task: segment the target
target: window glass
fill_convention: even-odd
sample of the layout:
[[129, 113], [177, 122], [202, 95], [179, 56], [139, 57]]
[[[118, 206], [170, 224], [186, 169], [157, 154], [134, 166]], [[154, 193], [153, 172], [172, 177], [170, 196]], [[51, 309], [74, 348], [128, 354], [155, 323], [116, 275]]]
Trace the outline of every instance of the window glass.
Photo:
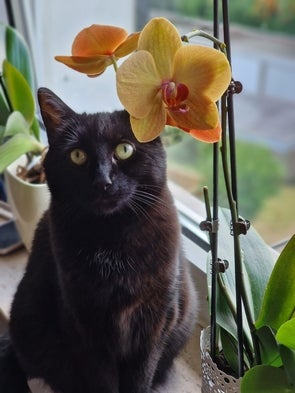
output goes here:
[[[243, 84], [243, 92], [234, 97], [237, 146], [239, 206], [241, 215], [250, 220], [271, 245], [295, 233], [295, 113], [295, 6], [293, 0], [230, 0], [230, 9], [233, 76]], [[38, 84], [52, 89], [77, 111], [100, 111], [121, 108], [115, 89], [115, 79], [113, 70], [109, 68], [101, 78], [93, 79], [73, 71], [53, 59], [55, 55], [69, 55], [73, 38], [81, 29], [94, 23], [118, 25], [131, 32], [141, 27], [148, 18], [158, 15], [166, 16], [178, 27], [181, 33], [186, 33], [196, 28], [212, 32], [212, 0], [133, 0], [117, 1], [77, 0], [72, 2], [56, 0], [31, 0], [21, 3], [29, 22], [29, 32], [34, 54]], [[193, 140], [182, 132], [182, 141], [168, 148], [169, 172], [170, 178], [198, 197], [202, 198], [202, 187], [207, 184], [212, 192], [212, 146]], [[220, 205], [224, 203], [224, 194], [221, 181]]]
[[[295, 137], [294, 133], [295, 129], [295, 6], [293, 1], [265, 0], [231, 0], [229, 4], [230, 9], [233, 78], [243, 83], [243, 90], [241, 94], [234, 96], [235, 121], [238, 174], [238, 191], [240, 214], [251, 221], [253, 225], [271, 245], [289, 237], [295, 230]], [[181, 143], [168, 149], [170, 177], [201, 199], [204, 184], [211, 187], [212, 175], [212, 146], [195, 141], [184, 135]], [[165, 13], [185, 32], [198, 28], [207, 31], [212, 31], [212, 1], [185, 0], [161, 1], [152, 1], [154, 14]], [[220, 181], [220, 205], [224, 205], [225, 197], [224, 186]]]

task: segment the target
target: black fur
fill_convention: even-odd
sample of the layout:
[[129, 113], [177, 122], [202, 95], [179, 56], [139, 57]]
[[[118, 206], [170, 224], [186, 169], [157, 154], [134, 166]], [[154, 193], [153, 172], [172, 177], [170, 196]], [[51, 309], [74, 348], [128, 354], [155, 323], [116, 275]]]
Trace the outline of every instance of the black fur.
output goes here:
[[[49, 148], [44, 164], [48, 183], [52, 197], [50, 207], [42, 219], [37, 229], [28, 265], [13, 302], [10, 326], [12, 344], [8, 343], [7, 355], [12, 364], [16, 353], [20, 366], [7, 363], [8, 367], [21, 368], [27, 378], [42, 378], [55, 393], [150, 393], [156, 384], [163, 383], [175, 357], [183, 346], [193, 327], [194, 311], [194, 298], [192, 286], [180, 245], [180, 231], [176, 211], [166, 183], [165, 154], [159, 139], [145, 144], [138, 143], [131, 132], [128, 113], [122, 111], [90, 115], [75, 113], [48, 89], [39, 89], [39, 101], [48, 136]], [[114, 153], [116, 145], [128, 141], [136, 150], [127, 160], [119, 159]], [[71, 152], [78, 147], [88, 154], [83, 166], [71, 162]], [[24, 379], [20, 376], [19, 387], [4, 391], [11, 393], [26, 393]]]

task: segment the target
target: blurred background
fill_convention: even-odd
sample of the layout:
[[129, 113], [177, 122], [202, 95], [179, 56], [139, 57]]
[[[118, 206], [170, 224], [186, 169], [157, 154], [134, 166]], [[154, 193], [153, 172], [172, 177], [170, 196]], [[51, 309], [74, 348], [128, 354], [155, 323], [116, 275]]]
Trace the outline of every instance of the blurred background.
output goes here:
[[[233, 77], [244, 85], [241, 94], [234, 96], [235, 122], [237, 141], [238, 183], [240, 214], [250, 220], [255, 227], [271, 245], [279, 243], [295, 233], [295, 0], [229, 0]], [[31, 46], [35, 64], [37, 85], [49, 87], [77, 112], [109, 111], [122, 107], [116, 96], [115, 75], [111, 67], [99, 78], [89, 78], [68, 68], [54, 60], [54, 55], [70, 55], [72, 41], [80, 30], [92, 24], [110, 24], [124, 27], [129, 33], [141, 29], [152, 16], [165, 16], [174, 23], [182, 35], [198, 28], [212, 33], [213, 0], [62, 0], [11, 0], [15, 21]], [[169, 177], [202, 200], [202, 189], [205, 184], [212, 190], [212, 146], [195, 141], [183, 134], [181, 141], [167, 148]], [[6, 1], [1, 0], [0, 13], [2, 21], [9, 19], [5, 6]], [[220, 205], [224, 200], [223, 185], [220, 181], [221, 194]], [[206, 46], [211, 43], [202, 41]]]

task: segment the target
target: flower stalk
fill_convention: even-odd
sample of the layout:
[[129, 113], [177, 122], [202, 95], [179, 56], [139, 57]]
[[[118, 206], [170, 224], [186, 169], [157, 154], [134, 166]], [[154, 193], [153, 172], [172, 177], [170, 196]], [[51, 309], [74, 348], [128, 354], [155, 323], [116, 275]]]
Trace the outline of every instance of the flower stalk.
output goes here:
[[202, 30], [196, 29], [186, 34], [181, 37], [182, 41], [188, 43], [190, 40], [191, 39], [198, 36], [198, 37], [202, 37], [211, 41], [214, 45], [214, 47], [218, 49], [227, 56], [226, 45], [225, 43], [214, 36]]
[[236, 200], [234, 199], [232, 186], [230, 166], [229, 165], [227, 143], [227, 134], [226, 136], [228, 106], [227, 95], [224, 95], [221, 100], [222, 110], [222, 127], [223, 131], [222, 138], [222, 144], [220, 149], [221, 153], [224, 179], [232, 222], [233, 229], [232, 233], [234, 241], [235, 276], [236, 288], [236, 316], [238, 341], [239, 377], [243, 376], [244, 372], [243, 363], [244, 334], [243, 323], [243, 309], [245, 313], [248, 325], [250, 329], [253, 345], [255, 362], [258, 364], [261, 362], [259, 344], [255, 332], [255, 327], [246, 291], [242, 263], [241, 246], [239, 237], [241, 235], [237, 229], [236, 225], [239, 221], [239, 217]]

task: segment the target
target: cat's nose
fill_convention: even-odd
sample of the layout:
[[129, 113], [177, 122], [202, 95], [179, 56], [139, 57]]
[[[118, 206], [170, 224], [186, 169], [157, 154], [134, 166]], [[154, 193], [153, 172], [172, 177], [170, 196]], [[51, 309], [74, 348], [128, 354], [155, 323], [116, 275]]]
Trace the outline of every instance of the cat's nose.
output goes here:
[[97, 169], [95, 176], [94, 183], [97, 188], [101, 191], [105, 192], [109, 190], [112, 184], [112, 175], [111, 168], [110, 168], [106, 165], [100, 165]]
[[108, 181], [107, 180], [103, 186], [103, 191], [107, 191], [110, 187], [112, 184], [112, 182], [110, 178]]
[[112, 184], [112, 181], [110, 177], [108, 176], [98, 176], [100, 177], [96, 177], [94, 184], [99, 190], [105, 192], [109, 190]]

